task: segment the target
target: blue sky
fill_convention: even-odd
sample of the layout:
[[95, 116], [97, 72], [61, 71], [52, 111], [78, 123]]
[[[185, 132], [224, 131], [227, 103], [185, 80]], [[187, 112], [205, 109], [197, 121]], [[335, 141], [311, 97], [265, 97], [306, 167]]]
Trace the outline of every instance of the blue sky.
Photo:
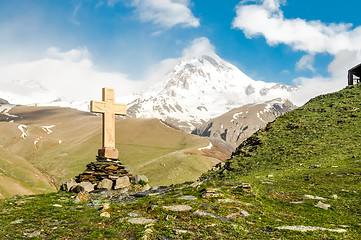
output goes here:
[[[261, 0], [257, 1], [223, 0], [61, 0], [56, 1], [42, 0], [0, 0], [0, 78], [9, 82], [26, 78], [18, 72], [24, 72], [24, 64], [30, 80], [35, 81], [39, 78], [42, 86], [60, 88], [59, 84], [50, 84], [51, 71], [44, 77], [40, 69], [72, 69], [74, 73], [72, 83], [86, 71], [85, 76], [94, 75], [120, 81], [144, 81], [162, 60], [181, 57], [185, 49], [189, 48], [199, 38], [206, 39], [220, 57], [232, 63], [255, 80], [305, 85], [316, 82], [315, 87], [329, 82], [332, 87], [321, 89], [325, 92], [339, 89], [342, 85], [341, 75], [346, 76], [345, 69], [360, 61], [361, 51], [361, 19], [357, 10], [361, 8], [361, 2], [353, 0], [338, 1], [334, 0]], [[54, 75], [54, 81], [67, 81]], [[78, 81], [84, 85], [87, 79]], [[16, 88], [7, 90], [16, 92]], [[306, 87], [305, 92], [311, 89]]]

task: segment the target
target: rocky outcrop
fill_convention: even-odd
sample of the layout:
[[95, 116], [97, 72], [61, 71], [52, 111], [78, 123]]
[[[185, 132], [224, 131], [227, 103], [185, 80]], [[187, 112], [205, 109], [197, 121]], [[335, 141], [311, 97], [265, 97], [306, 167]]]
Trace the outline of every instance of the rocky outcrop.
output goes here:
[[5, 104], [9, 104], [9, 102], [7, 100], [0, 98], [0, 105]]
[[237, 146], [259, 129], [266, 126], [268, 122], [273, 122], [275, 118], [288, 112], [296, 108], [289, 100], [283, 99], [275, 99], [263, 103], [253, 104], [249, 104], [232, 110], [220, 116], [209, 121], [192, 131], [192, 134], [208, 137], [212, 140], [216, 140], [227, 144], [233, 152]]

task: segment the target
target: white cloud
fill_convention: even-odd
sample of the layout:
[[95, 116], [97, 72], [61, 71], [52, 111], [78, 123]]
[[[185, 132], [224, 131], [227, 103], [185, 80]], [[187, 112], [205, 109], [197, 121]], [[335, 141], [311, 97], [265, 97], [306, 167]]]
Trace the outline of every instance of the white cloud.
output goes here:
[[186, 48], [183, 51], [183, 57], [189, 57], [205, 55], [211, 55], [215, 54], [215, 47], [210, 43], [209, 39], [205, 37], [201, 37], [201, 38], [194, 39], [190, 45]]
[[184, 27], [199, 27], [200, 25], [199, 19], [194, 16], [189, 7], [190, 2], [187, 0], [131, 0], [132, 6], [136, 7], [136, 11], [142, 21], [148, 22], [149, 21], [166, 28], [171, 28], [177, 25], [180, 25]]
[[99, 70], [93, 63], [91, 59], [91, 54], [86, 47], [66, 51], [62, 51], [57, 48], [53, 47], [46, 50], [45, 57], [37, 60], [0, 65], [0, 97], [7, 100], [12, 103], [17, 104], [47, 103], [58, 98], [71, 101], [76, 100], [87, 101], [100, 98], [101, 90], [102, 87], [110, 87], [115, 89], [118, 100], [128, 100], [129, 95], [144, 90], [146, 87], [158, 82], [161, 77], [182, 58], [187, 57], [193, 57], [205, 54], [211, 55], [214, 54], [214, 47], [207, 38], [203, 37], [192, 41], [188, 47], [183, 50], [182, 55], [178, 58], [172, 58], [166, 59], [155, 65], [148, 74], [148, 78], [142, 81], [137, 81], [131, 80], [124, 74], [117, 72], [104, 72]]
[[307, 69], [313, 72], [315, 72], [315, 70], [313, 66], [315, 57], [313, 54], [310, 54], [302, 56], [300, 60], [296, 63], [296, 70], [302, 70]]
[[98, 96], [101, 92], [101, 87], [111, 87], [116, 89], [116, 93], [119, 97], [131, 94], [141, 88], [141, 83], [129, 80], [125, 74], [99, 71], [93, 64], [90, 58], [90, 54], [86, 48], [78, 49], [74, 49], [66, 52], [62, 52], [54, 47], [47, 50], [47, 57], [39, 60], [0, 66], [0, 82], [1, 86], [0, 93], [0, 98], [4, 98], [13, 103], [22, 104], [26, 104], [51, 101], [59, 97], [69, 100], [91, 100]]
[[233, 21], [233, 27], [242, 30], [248, 38], [263, 36], [269, 45], [285, 44], [291, 47], [295, 51], [303, 51], [307, 53], [296, 64], [296, 70], [308, 69], [315, 73], [313, 65], [315, 55], [319, 53], [328, 53], [334, 56], [334, 60], [329, 64], [328, 69], [330, 77], [299, 78], [294, 80], [296, 84], [301, 84], [302, 86], [293, 100], [298, 105], [302, 105], [310, 98], [322, 94], [339, 90], [347, 85], [347, 70], [357, 64], [361, 61], [361, 26], [354, 28], [352, 24], [337, 23], [326, 24], [319, 21], [308, 21], [300, 18], [292, 19], [286, 19], [280, 9], [281, 5], [286, 3], [286, 1], [274, 0], [263, 0], [250, 2], [254, 3], [249, 5], [250, 1], [242, 1], [236, 8], [237, 15]]
[[300, 50], [312, 53], [316, 53], [327, 52], [331, 54], [336, 54], [343, 50], [357, 50], [361, 49], [361, 41], [357, 40], [361, 38], [361, 27], [352, 29], [352, 24], [346, 24], [342, 23], [338, 24], [325, 24], [319, 21], [307, 21], [299, 18], [293, 19], [286, 19], [280, 9], [280, 0], [263, 0], [261, 4], [245, 5], [242, 3], [236, 7], [237, 15], [233, 21], [233, 27], [242, 29], [248, 38], [262, 35], [270, 45], [274, 45], [283, 43], [289, 45], [295, 50]]
[[58, 48], [52, 47], [51, 47], [47, 49], [46, 53], [49, 58], [53, 58], [67, 61], [74, 62], [80, 61], [84, 59], [88, 59], [92, 56], [91, 55], [87, 48], [85, 48], [73, 49], [66, 52], [61, 52]]

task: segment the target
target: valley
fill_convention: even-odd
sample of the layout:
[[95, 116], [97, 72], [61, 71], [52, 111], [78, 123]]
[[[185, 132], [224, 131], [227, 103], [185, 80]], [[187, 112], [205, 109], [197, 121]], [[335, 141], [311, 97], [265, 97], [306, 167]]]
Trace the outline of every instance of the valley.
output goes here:
[[[1, 153], [0, 162], [3, 168], [1, 175], [3, 179], [0, 192], [4, 198], [17, 194], [29, 194], [55, 191], [60, 184], [84, 171], [87, 164], [96, 160], [97, 149], [101, 147], [101, 117], [89, 113], [67, 108], [53, 107], [15, 106], [5, 115], [0, 115], [3, 119], [0, 123], [1, 139], [0, 137]], [[116, 118], [116, 130], [117, 148], [121, 154], [119, 158], [122, 162], [130, 167], [132, 173], [148, 175], [151, 185], [167, 185], [186, 181], [195, 180], [205, 171], [211, 168], [229, 153], [226, 149], [218, 148], [216, 156], [207, 154], [208, 149], [202, 150], [197, 149], [210, 145], [208, 140], [170, 127], [155, 119], [126, 119]], [[218, 153], [221, 157], [215, 158]]]

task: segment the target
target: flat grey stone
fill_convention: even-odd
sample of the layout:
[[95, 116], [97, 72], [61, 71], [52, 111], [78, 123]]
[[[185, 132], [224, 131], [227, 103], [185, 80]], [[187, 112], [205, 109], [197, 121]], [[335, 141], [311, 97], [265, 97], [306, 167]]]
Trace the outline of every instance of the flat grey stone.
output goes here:
[[246, 217], [252, 215], [250, 214], [245, 210], [240, 210], [240, 212], [242, 215]]
[[197, 210], [191, 214], [194, 216], [203, 217], [209, 217], [213, 218], [226, 222], [232, 222], [232, 221], [226, 218], [221, 217], [215, 214], [213, 214], [204, 210]]
[[163, 208], [170, 211], [181, 212], [188, 211], [192, 210], [192, 207], [187, 205], [174, 205], [172, 206], [163, 206]]
[[305, 194], [307, 195], [304, 195], [304, 198], [309, 199], [322, 200], [326, 199], [325, 198], [317, 196], [309, 195]]
[[194, 196], [186, 195], [187, 196], [182, 196], [177, 199], [186, 200], [196, 200], [198, 199]]
[[42, 232], [38, 230], [30, 233], [24, 233], [24, 236], [29, 237], [35, 237], [40, 235], [41, 233]]
[[141, 217], [141, 214], [140, 213], [136, 213], [132, 212], [127, 214], [129, 215], [127, 216], [134, 217], [132, 218], [137, 217]]
[[18, 220], [13, 221], [9, 224], [16, 224], [21, 223], [25, 220], [21, 219], [18, 219]]
[[189, 233], [190, 234], [195, 234], [192, 232], [187, 230], [175, 229], [172, 231], [177, 235], [181, 235]]
[[125, 221], [133, 224], [151, 224], [156, 222], [158, 221], [154, 219], [142, 218], [126, 218]]
[[320, 201], [314, 206], [320, 208], [327, 210], [328, 210], [329, 207], [331, 207], [331, 205], [323, 203]]
[[233, 199], [227, 198], [225, 199], [217, 199], [217, 202], [220, 203], [239, 203], [239, 201]]
[[339, 229], [329, 229], [321, 227], [317, 227], [309, 226], [297, 225], [299, 226], [284, 226], [276, 227], [277, 229], [284, 230], [289, 230], [305, 232], [308, 231], [320, 231], [318, 230], [325, 231], [338, 232], [340, 233], [345, 232], [348, 230], [337, 228]]

